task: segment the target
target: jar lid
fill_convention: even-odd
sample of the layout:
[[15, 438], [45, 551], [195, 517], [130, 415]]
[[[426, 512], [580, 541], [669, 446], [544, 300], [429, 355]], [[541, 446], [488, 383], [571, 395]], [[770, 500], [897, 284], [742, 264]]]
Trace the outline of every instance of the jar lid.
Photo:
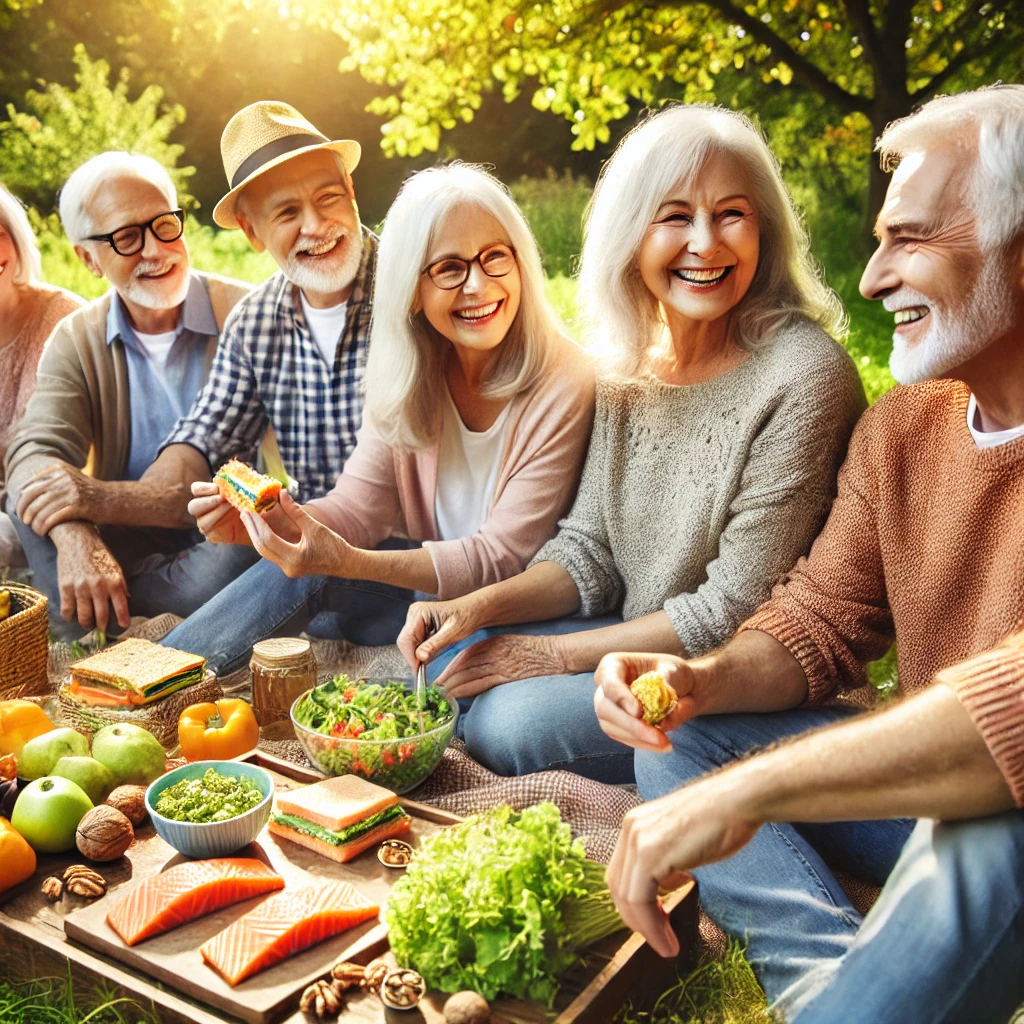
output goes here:
[[311, 648], [308, 639], [280, 637], [263, 640], [253, 645], [253, 656], [268, 666], [306, 660], [312, 655]]

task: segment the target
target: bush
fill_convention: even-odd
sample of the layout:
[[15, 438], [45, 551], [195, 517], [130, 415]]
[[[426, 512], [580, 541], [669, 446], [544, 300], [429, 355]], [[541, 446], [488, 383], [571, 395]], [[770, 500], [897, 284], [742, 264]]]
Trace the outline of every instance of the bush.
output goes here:
[[583, 214], [592, 193], [592, 186], [586, 178], [573, 176], [568, 170], [560, 178], [550, 168], [545, 178], [522, 177], [510, 186], [512, 193], [532, 228], [542, 254], [545, 272], [549, 277], [570, 276], [574, 273], [581, 248]]

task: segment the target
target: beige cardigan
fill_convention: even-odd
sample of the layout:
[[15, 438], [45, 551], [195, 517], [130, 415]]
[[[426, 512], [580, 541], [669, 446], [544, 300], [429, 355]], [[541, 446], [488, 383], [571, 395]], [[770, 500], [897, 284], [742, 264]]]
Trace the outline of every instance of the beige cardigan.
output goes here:
[[[122, 344], [107, 345], [107, 321], [113, 290], [64, 319], [45, 345], [39, 365], [35, 392], [29, 402], [19, 431], [7, 451], [5, 479], [9, 481], [19, 464], [37, 455], [60, 459], [102, 480], [122, 480], [127, 465], [130, 443], [130, 405], [127, 361]], [[219, 328], [235, 304], [249, 291], [249, 286], [228, 278], [192, 271], [205, 284]], [[206, 354], [208, 369], [219, 338], [210, 337]]]

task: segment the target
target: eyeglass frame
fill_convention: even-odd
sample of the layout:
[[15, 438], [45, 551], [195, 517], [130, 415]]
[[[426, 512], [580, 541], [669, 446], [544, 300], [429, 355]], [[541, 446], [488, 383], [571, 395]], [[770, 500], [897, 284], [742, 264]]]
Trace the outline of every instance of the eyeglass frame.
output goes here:
[[[427, 275], [433, 284], [441, 290], [451, 291], [464, 286], [470, 274], [473, 264], [477, 263], [485, 275], [494, 279], [499, 279], [511, 273], [512, 266], [502, 274], [492, 274], [487, 271], [480, 259], [482, 255], [490, 250], [500, 247], [506, 249], [511, 253], [514, 264], [518, 267], [518, 255], [514, 246], [510, 243], [496, 242], [482, 248], [475, 256], [468, 260], [458, 256], [446, 256], [434, 261], [421, 271], [421, 275]], [[439, 284], [430, 273], [430, 268], [447, 261], [459, 261], [465, 266], [465, 275], [457, 284], [445, 287]]]
[[[147, 229], [160, 242], [166, 244], [176, 241], [183, 236], [185, 225], [185, 212], [181, 208], [174, 210], [169, 210], [157, 215], [148, 222], [122, 225], [110, 233], [87, 236], [87, 240], [105, 242], [110, 245], [116, 254], [123, 257], [135, 255], [145, 249]], [[118, 249], [113, 240], [113, 236], [129, 228], [140, 228], [142, 241], [139, 248], [126, 253]], [[152, 225], [169, 214], [175, 216], [179, 223], [179, 233], [172, 239], [161, 239], [154, 231]]]

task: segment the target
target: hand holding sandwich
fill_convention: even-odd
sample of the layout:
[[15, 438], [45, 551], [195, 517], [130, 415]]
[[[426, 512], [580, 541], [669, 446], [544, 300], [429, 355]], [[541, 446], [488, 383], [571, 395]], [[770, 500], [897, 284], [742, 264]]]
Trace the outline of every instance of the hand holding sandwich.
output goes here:
[[[188, 511], [196, 520], [199, 529], [209, 542], [252, 546], [252, 541], [240, 517], [240, 511], [226, 500], [216, 484], [210, 481], [196, 481], [191, 484], [192, 499], [188, 504]], [[267, 518], [275, 532], [292, 540], [297, 539], [297, 534], [291, 526], [291, 522], [281, 509], [280, 503], [260, 514]]]

